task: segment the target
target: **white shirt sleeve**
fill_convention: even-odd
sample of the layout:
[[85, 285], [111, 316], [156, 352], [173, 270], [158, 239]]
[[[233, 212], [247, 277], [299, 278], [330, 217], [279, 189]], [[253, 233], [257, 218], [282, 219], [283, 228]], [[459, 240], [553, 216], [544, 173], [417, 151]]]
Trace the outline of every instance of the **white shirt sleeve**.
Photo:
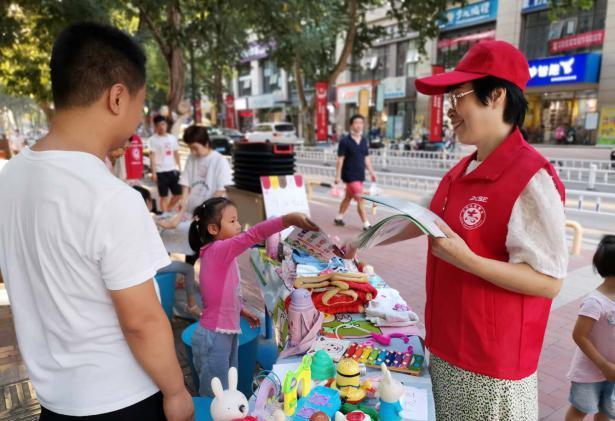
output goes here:
[[515, 203], [510, 217], [506, 242], [510, 263], [526, 263], [537, 271], [549, 276], [560, 279], [566, 277], [569, 254], [565, 232], [565, 213], [563, 203], [551, 177], [546, 170], [540, 169], [533, 177]]
[[192, 173], [194, 165], [193, 162], [194, 159], [192, 155], [189, 155], [184, 164], [184, 168], [180, 176], [179, 183], [181, 186], [190, 187], [190, 183], [192, 178]]
[[116, 290], [128, 288], [144, 282], [153, 277], [158, 269], [171, 263], [158, 232], [141, 196], [137, 192], [126, 186], [113, 195], [96, 218], [93, 234], [103, 279], [108, 290]]
[[232, 178], [230, 166], [228, 162], [224, 156], [219, 155], [216, 163], [215, 170], [216, 176], [211, 190], [213, 194], [214, 193], [219, 191], [223, 191], [227, 185], [231, 185], [233, 183]]
[[171, 136], [173, 140], [172, 143], [172, 147], [173, 151], [178, 151], [179, 149], [179, 145], [178, 138], [176, 136], [172, 135], [169, 136]]

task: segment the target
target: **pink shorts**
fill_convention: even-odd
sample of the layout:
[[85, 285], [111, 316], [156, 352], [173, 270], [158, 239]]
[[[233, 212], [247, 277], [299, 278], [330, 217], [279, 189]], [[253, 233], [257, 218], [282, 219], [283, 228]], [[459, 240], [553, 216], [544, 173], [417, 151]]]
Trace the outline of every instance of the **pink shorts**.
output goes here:
[[346, 195], [352, 197], [356, 199], [360, 198], [363, 193], [364, 193], [363, 186], [363, 182], [358, 181], [354, 181], [346, 184]]

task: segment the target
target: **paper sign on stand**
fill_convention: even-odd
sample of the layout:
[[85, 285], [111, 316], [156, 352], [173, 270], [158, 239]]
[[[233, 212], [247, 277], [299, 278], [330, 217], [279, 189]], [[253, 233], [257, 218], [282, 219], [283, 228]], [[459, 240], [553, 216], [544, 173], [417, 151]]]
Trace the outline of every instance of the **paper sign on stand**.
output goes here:
[[[303, 176], [299, 175], [288, 175], [286, 176], [265, 176], [261, 177], [261, 183], [266, 214], [268, 218], [281, 216], [288, 213], [295, 212], [300, 212], [308, 215], [310, 214], [306, 191]], [[282, 232], [282, 239], [285, 239], [293, 229], [289, 228]]]

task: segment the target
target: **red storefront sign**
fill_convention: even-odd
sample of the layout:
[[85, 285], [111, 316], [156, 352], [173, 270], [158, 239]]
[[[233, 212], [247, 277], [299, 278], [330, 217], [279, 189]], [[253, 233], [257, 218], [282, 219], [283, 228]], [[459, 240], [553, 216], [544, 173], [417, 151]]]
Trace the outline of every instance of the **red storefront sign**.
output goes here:
[[490, 40], [495, 39], [496, 34], [496, 30], [490, 30], [488, 31], [482, 32], [449, 39], [443, 39], [438, 42], [437, 47], [440, 49], [445, 48], [464, 42], [472, 42], [477, 41]]
[[240, 110], [239, 112], [239, 116], [242, 117], [246, 118], [253, 117], [254, 114], [252, 110]]
[[133, 135], [130, 139], [130, 145], [127, 149], [124, 156], [125, 160], [126, 168], [127, 180], [141, 179], [143, 176], [143, 146], [141, 138], [137, 135]]
[[[430, 121], [430, 125], [429, 142], [438, 142], [442, 141], [443, 135], [442, 136], [443, 126], [443, 95], [435, 95], [430, 97], [431, 105]], [[436, 74], [443, 73], [445, 70], [443, 66], [432, 66], [432, 74]]]
[[316, 98], [316, 141], [324, 141], [328, 140], [328, 119], [327, 104], [328, 82], [318, 82], [315, 84]]
[[596, 30], [594, 31], [573, 35], [558, 39], [549, 42], [549, 48], [551, 53], [555, 53], [589, 47], [589, 46], [602, 45], [604, 41], [605, 31], [603, 30]]
[[235, 108], [234, 104], [235, 100], [233, 95], [227, 95], [225, 99], [226, 111], [226, 127], [230, 129], [235, 129], [236, 125], [235, 120]]

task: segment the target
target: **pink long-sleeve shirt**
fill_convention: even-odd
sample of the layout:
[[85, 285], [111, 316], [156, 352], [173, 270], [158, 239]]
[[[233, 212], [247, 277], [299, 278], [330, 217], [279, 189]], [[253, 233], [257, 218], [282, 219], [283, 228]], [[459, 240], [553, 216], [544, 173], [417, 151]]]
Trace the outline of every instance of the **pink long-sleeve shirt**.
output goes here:
[[245, 232], [225, 240], [221, 240], [205, 245], [201, 250], [200, 288], [203, 304], [203, 311], [200, 321], [200, 325], [209, 330], [222, 333], [240, 333], [240, 323], [241, 301], [239, 283], [239, 272], [236, 258], [253, 245], [263, 241], [268, 237], [284, 229], [282, 217], [261, 222]]

